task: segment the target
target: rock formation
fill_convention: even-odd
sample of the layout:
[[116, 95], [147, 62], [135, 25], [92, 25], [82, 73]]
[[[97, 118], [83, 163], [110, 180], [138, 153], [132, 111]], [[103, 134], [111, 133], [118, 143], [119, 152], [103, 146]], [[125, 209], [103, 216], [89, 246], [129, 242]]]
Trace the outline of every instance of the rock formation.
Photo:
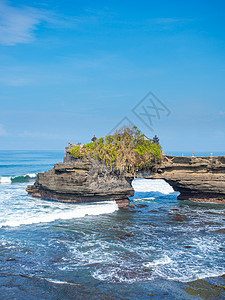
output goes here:
[[[66, 149], [66, 155], [63, 163], [56, 164], [52, 170], [43, 173], [39, 173], [34, 185], [26, 187], [29, 195], [45, 199], [67, 202], [76, 202], [74, 203], [84, 202], [103, 201], [116, 200], [120, 207], [129, 204], [129, 197], [133, 196], [134, 192], [131, 183], [133, 179], [133, 175], [113, 169], [94, 159], [75, 159], [70, 156], [70, 147]], [[138, 171], [136, 176], [140, 178], [159, 179], [163, 179], [171, 185], [175, 191], [181, 192], [177, 199], [201, 202], [212, 202], [225, 204], [225, 156], [215, 157], [186, 157], [164, 156], [161, 164], [148, 169], [144, 171]]]
[[140, 178], [163, 179], [171, 185], [175, 191], [181, 192], [177, 199], [184, 200], [189, 200], [197, 202], [211, 202], [225, 204], [225, 156], [213, 157], [181, 157], [165, 156], [162, 163], [154, 172], [146, 171], [137, 173]]
[[33, 186], [28, 186], [26, 190], [31, 195], [40, 198], [51, 200], [66, 202], [72, 202], [76, 203], [83, 202], [90, 202], [115, 200], [119, 206], [129, 205], [129, 197], [133, 196], [134, 191], [131, 185], [132, 178], [127, 178], [123, 173], [116, 170], [112, 170], [96, 160], [76, 160], [67, 158], [65, 162], [56, 164], [52, 170], [42, 173], [38, 173], [36, 181]]

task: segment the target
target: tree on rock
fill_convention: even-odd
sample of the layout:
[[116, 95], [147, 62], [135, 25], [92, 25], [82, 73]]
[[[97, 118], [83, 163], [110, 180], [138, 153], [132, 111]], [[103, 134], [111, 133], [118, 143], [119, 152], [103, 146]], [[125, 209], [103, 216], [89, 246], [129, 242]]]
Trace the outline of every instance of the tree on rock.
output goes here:
[[131, 173], [135, 176], [137, 170], [143, 170], [148, 169], [156, 164], [161, 162], [162, 156], [162, 149], [159, 143], [159, 138], [155, 144], [152, 140], [146, 138], [137, 127], [123, 127], [112, 134], [114, 135], [110, 135], [94, 140], [92, 138], [92, 142], [80, 146], [76, 145], [76, 146], [72, 148], [70, 153], [73, 158], [80, 159], [85, 158], [89, 159], [93, 158], [105, 163], [109, 167], [113, 170], [114, 169]]
[[152, 142], [158, 144], [159, 144], [159, 139], [157, 135], [156, 134], [153, 138]]

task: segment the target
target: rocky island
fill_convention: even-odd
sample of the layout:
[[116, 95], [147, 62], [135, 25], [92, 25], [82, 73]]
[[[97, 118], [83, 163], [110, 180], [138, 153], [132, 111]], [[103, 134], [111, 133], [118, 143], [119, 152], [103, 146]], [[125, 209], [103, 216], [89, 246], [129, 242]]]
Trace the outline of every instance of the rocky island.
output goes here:
[[162, 150], [160, 145], [149, 140], [135, 128], [126, 128], [112, 136], [101, 138], [89, 144], [83, 145], [76, 145], [70, 144], [66, 149], [66, 155], [63, 163], [56, 164], [52, 170], [38, 174], [34, 185], [28, 186], [26, 190], [30, 195], [43, 199], [74, 203], [115, 200], [120, 207], [125, 206], [129, 204], [129, 197], [133, 196], [134, 190], [131, 184], [134, 178], [163, 179], [171, 185], [175, 191], [181, 192], [177, 199], [201, 202], [211, 202], [225, 204], [225, 156], [215, 157], [185, 157], [167, 156], [162, 154]]

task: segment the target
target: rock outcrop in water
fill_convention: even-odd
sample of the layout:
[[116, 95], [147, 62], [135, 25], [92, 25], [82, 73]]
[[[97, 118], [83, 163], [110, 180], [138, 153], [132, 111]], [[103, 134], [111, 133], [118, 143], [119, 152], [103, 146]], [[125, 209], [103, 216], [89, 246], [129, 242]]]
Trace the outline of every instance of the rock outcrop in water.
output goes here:
[[[131, 185], [133, 179], [133, 175], [113, 169], [94, 159], [75, 159], [70, 156], [70, 148], [67, 148], [66, 156], [63, 163], [56, 164], [53, 169], [47, 172], [38, 174], [35, 184], [26, 188], [29, 195], [45, 199], [67, 202], [88, 202], [116, 200], [121, 207], [129, 203], [128, 198], [134, 195], [134, 191]], [[160, 165], [156, 165], [151, 169], [137, 172], [136, 176], [140, 178], [157, 179], [163, 179], [171, 185], [175, 191], [181, 192], [177, 199], [201, 202], [211, 202], [225, 204], [225, 156], [215, 157], [184, 157], [164, 156]]]
[[189, 200], [197, 202], [211, 202], [225, 204], [225, 156], [213, 157], [181, 157], [165, 156], [162, 163], [155, 172], [151, 172], [147, 171], [138, 173], [138, 177], [156, 179], [163, 179], [171, 185], [175, 191], [181, 192], [177, 199], [184, 200]]
[[41, 173], [38, 174], [35, 184], [26, 188], [28, 194], [40, 198], [57, 201], [78, 203], [83, 202], [90, 202], [116, 200], [118, 206], [124, 206], [129, 204], [128, 196], [129, 197], [133, 196], [134, 192], [130, 182], [131, 178], [127, 178], [124, 173], [115, 170], [111, 170], [110, 168], [94, 159], [90, 160], [75, 160], [67, 156], [64, 163], [59, 163], [55, 165], [53, 169], [47, 172]]

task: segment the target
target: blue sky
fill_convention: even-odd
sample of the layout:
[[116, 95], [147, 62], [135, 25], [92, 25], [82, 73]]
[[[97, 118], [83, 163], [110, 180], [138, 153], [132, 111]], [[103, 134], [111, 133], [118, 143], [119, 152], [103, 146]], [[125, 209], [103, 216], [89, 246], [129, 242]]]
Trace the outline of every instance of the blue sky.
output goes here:
[[[165, 151], [189, 151], [193, 152], [204, 151], [225, 151], [225, 10], [225, 1], [116, 1], [20, 1], [0, 1], [0, 149], [63, 149], [69, 141], [78, 142], [88, 142], [94, 133], [97, 137], [106, 135], [125, 117], [140, 128], [149, 137], [157, 134]], [[167, 115], [165, 111], [160, 110], [160, 117], [152, 117], [152, 131], [131, 111], [150, 90], [171, 113]]]

